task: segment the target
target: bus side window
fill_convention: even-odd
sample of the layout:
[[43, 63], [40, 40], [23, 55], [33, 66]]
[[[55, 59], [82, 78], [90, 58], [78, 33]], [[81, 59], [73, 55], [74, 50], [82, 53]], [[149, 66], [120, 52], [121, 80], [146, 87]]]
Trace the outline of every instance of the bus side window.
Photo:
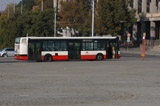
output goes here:
[[85, 50], [85, 43], [83, 41], [82, 46], [82, 50]]
[[46, 41], [44, 41], [43, 44], [43, 51], [47, 51], [48, 45]]
[[61, 45], [60, 41], [55, 41], [55, 51], [61, 51]]
[[66, 45], [66, 41], [61, 41], [61, 49], [62, 51], [66, 51], [67, 50]]
[[97, 42], [94, 42], [94, 50], [98, 50], [98, 46]]
[[48, 44], [48, 50], [50, 51], [54, 51], [54, 41], [49, 41]]
[[93, 42], [86, 42], [86, 50], [93, 50]]
[[98, 41], [94, 41], [94, 50], [104, 50], [105, 46], [103, 43], [103, 42]]

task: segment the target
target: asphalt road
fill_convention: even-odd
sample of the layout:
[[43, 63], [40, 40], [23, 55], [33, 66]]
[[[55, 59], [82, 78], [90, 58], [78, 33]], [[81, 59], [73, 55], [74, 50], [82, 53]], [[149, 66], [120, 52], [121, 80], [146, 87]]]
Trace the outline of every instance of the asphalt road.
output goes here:
[[0, 106], [159, 106], [160, 104], [160, 56], [146, 56], [145, 60], [142, 60], [138, 54], [122, 54], [122, 58], [118, 60], [91, 61], [67, 61], [45, 62], [38, 62], [18, 61], [11, 58], [0, 58]]

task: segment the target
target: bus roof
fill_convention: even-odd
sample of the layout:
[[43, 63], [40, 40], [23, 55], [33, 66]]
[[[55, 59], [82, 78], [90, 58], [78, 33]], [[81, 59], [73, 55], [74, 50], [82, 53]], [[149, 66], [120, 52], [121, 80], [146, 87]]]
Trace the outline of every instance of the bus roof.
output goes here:
[[77, 39], [116, 39], [118, 37], [20, 37], [23, 38], [34, 39], [38, 39], [36, 40], [41, 39], [74, 39], [72, 40]]

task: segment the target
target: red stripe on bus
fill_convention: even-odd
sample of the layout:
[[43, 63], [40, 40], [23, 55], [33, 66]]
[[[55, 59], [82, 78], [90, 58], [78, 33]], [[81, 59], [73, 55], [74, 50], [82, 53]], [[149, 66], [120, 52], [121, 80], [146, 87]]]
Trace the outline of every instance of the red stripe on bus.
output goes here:
[[53, 60], [68, 60], [68, 56], [53, 56]]
[[81, 55], [81, 59], [83, 60], [88, 59], [96, 59], [96, 55]]
[[[68, 60], [68, 56], [52, 56], [52, 59], [55, 60]], [[44, 56], [41, 57], [42, 61], [44, 61]]]
[[28, 60], [28, 56], [15, 56], [15, 59], [24, 60]]
[[[81, 55], [81, 59], [83, 60], [90, 59], [96, 59], [96, 55]], [[108, 56], [104, 55], [104, 59], [106, 59], [106, 57]]]

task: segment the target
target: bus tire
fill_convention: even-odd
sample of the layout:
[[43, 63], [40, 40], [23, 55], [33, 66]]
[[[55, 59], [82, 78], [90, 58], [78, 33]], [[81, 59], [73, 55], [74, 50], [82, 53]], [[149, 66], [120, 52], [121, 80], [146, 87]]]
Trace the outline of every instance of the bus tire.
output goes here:
[[48, 55], [45, 55], [44, 60], [46, 62], [51, 62], [53, 60], [51, 55], [50, 54], [46, 54]]
[[104, 59], [104, 58], [103, 54], [97, 54], [96, 59], [97, 60], [99, 61]]

